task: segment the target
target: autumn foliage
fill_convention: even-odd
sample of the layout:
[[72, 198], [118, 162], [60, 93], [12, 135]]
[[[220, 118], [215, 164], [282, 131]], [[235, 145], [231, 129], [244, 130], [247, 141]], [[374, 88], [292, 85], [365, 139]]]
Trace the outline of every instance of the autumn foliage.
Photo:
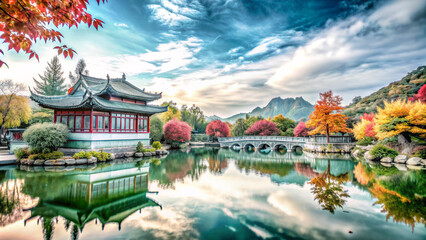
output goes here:
[[245, 134], [249, 135], [253, 135], [268, 136], [280, 135], [280, 132], [275, 123], [272, 122], [267, 120], [261, 120], [257, 121], [245, 131]]
[[[57, 41], [61, 42], [63, 35], [58, 31], [50, 27], [53, 25], [57, 28], [61, 26], [76, 27], [80, 24], [84, 23], [95, 28], [102, 27], [103, 21], [92, 17], [92, 15], [86, 12], [90, 0], [68, 0], [64, 1], [50, 0], [40, 0], [36, 1], [32, 0], [2, 0], [0, 6], [0, 37], [8, 47], [8, 50], [14, 49], [17, 53], [21, 50], [29, 55], [30, 59], [34, 57], [39, 58], [37, 54], [33, 49], [33, 45], [38, 40], [50, 41], [54, 42]], [[55, 47], [58, 51], [59, 55], [72, 58], [75, 52], [72, 48], [63, 45]], [[5, 63], [0, 59], [0, 67]], [[4, 53], [0, 48], [0, 54]], [[97, 0], [98, 5], [101, 0]]]
[[375, 117], [376, 121], [375, 130], [377, 132], [377, 136], [380, 140], [401, 134], [408, 139], [410, 135], [416, 136], [425, 140], [426, 136], [426, 104], [419, 101], [412, 102], [399, 99], [395, 101], [391, 102], [384, 101], [384, 108], [378, 108], [378, 112]]
[[305, 125], [305, 122], [301, 122], [303, 121], [299, 122], [297, 126], [294, 129], [294, 136], [297, 137], [304, 137], [308, 136], [308, 130]]
[[188, 123], [179, 120], [175, 118], [164, 125], [164, 138], [169, 141], [184, 142], [189, 141], [191, 138], [191, 130], [192, 130]]
[[229, 128], [228, 124], [225, 123], [219, 120], [214, 120], [208, 124], [206, 130], [206, 134], [211, 136], [218, 137], [228, 137], [230, 132], [230, 128]]
[[375, 127], [376, 123], [375, 122], [375, 117], [373, 113], [368, 114], [364, 113], [365, 114], [360, 117], [360, 122], [359, 122], [354, 126], [353, 131], [354, 135], [357, 140], [360, 140], [366, 137], [371, 137], [376, 138], [376, 134]]
[[310, 135], [319, 134], [326, 134], [327, 138], [327, 141], [329, 141], [329, 134], [337, 132], [347, 132], [351, 131], [347, 128], [346, 123], [347, 117], [341, 113], [344, 108], [340, 106], [342, 99], [340, 96], [334, 96], [331, 90], [320, 94], [320, 98], [314, 108], [315, 108], [314, 113], [310, 114], [309, 119], [306, 123], [306, 127], [314, 129], [308, 132]]

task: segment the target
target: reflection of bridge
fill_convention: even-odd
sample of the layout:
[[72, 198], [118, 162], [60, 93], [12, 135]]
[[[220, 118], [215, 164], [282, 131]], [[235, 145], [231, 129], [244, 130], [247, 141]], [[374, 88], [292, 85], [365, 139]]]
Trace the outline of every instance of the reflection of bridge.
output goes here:
[[277, 150], [284, 147], [288, 151], [292, 151], [299, 147], [302, 149], [307, 141], [307, 138], [299, 137], [294, 137], [272, 136], [240, 136], [238, 137], [218, 138], [221, 147], [228, 148], [235, 146], [246, 149], [249, 148], [260, 149], [268, 146], [272, 150]]

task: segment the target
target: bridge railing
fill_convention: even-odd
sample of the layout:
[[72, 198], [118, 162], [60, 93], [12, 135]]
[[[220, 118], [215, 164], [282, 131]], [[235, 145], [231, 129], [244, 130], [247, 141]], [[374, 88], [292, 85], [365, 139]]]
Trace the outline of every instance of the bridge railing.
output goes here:
[[275, 136], [240, 136], [236, 137], [230, 137], [226, 138], [222, 137], [218, 138], [218, 141], [221, 143], [229, 142], [242, 141], [248, 140], [269, 141], [279, 141], [298, 142], [303, 142], [303, 143], [307, 141], [307, 138], [299, 137], [293, 137]]
[[309, 138], [307, 142], [316, 143], [326, 144], [327, 143], [351, 143], [353, 140], [351, 136], [329, 136], [329, 142], [327, 142], [327, 137], [325, 136], [313, 136]]

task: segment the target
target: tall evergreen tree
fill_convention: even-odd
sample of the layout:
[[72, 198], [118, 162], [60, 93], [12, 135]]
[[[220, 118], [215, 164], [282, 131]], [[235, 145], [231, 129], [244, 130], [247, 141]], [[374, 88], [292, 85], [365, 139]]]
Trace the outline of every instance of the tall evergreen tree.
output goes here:
[[79, 60], [74, 71], [75, 75], [72, 74], [72, 72], [69, 72], [69, 76], [71, 83], [71, 85], [74, 85], [79, 79], [81, 75], [81, 74], [88, 75], [89, 73], [89, 72], [86, 68], [86, 64], [84, 59], [79, 59]]
[[62, 67], [57, 56], [55, 56], [48, 64], [45, 71], [44, 71], [43, 75], [39, 75], [40, 79], [39, 81], [33, 78], [36, 84], [36, 91], [40, 94], [51, 96], [54, 95], [60, 95], [65, 94], [66, 90], [65, 82], [65, 78], [63, 78], [63, 74]]

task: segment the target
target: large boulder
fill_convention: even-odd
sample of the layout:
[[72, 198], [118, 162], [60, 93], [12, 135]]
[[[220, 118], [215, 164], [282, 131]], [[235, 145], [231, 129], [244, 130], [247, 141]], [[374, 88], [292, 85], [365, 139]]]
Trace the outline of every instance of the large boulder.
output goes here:
[[26, 161], [27, 165], [34, 165], [35, 160], [32, 160], [28, 159], [27, 163]]
[[55, 161], [55, 165], [60, 166], [66, 165], [65, 164], [65, 160], [63, 159], [58, 159]]
[[109, 159], [113, 160], [116, 159], [116, 154], [114, 153], [109, 153], [111, 154], [111, 158]]
[[34, 165], [39, 166], [44, 165], [45, 160], [35, 160]]
[[76, 160], [74, 159], [65, 159], [66, 166], [67, 165], [75, 165], [76, 164]]
[[88, 160], [84, 158], [82, 159], [76, 159], [76, 164], [87, 164], [88, 162]]
[[406, 155], [399, 155], [395, 157], [394, 161], [395, 163], [404, 164], [407, 162], [408, 158]]
[[124, 155], [125, 158], [133, 157], [133, 156], [135, 152], [125, 152]]
[[144, 155], [144, 157], [149, 157], [153, 156], [153, 153], [151, 152], [145, 152]]
[[141, 158], [145, 155], [141, 152], [136, 152], [134, 156], [136, 158]]
[[375, 160], [375, 157], [371, 155], [370, 151], [366, 151], [368, 152], [365, 152], [364, 157], [366, 160], [370, 160], [371, 161]]
[[87, 162], [88, 164], [92, 164], [97, 163], [97, 158], [96, 157], [92, 157], [88, 159]]
[[380, 162], [387, 163], [392, 163], [393, 161], [391, 157], [385, 157], [381, 159]]
[[361, 152], [361, 150], [360, 149], [356, 149], [352, 154], [355, 158], [359, 158], [359, 156]]
[[408, 159], [406, 163], [408, 165], [417, 166], [422, 165], [422, 159], [418, 157], [413, 157], [409, 159]]
[[55, 160], [46, 160], [44, 163], [44, 165], [49, 166], [53, 166], [55, 164]]

